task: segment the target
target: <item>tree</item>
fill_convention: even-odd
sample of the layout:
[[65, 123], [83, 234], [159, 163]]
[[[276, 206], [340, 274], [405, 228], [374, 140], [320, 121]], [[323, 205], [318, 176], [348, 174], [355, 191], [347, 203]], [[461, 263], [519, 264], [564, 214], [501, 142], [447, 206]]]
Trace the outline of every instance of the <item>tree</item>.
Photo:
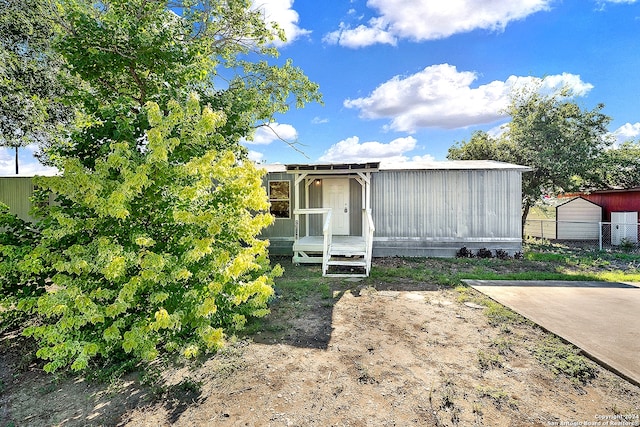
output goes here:
[[[172, 99], [185, 99], [191, 91], [198, 93], [202, 102], [225, 112], [229, 119], [226, 123], [220, 147], [230, 148], [242, 157], [245, 149], [237, 143], [243, 137], [249, 137], [259, 123], [270, 122], [275, 114], [287, 112], [292, 95], [298, 108], [309, 102], [321, 101], [317, 85], [313, 83], [289, 60], [276, 67], [264, 58], [278, 57], [278, 52], [270, 44], [278, 34], [268, 28], [260, 12], [251, 10], [251, 0], [202, 1], [188, 0], [170, 2], [172, 10], [166, 8], [167, 2], [155, 0], [113, 0], [101, 2], [98, 6], [88, 1], [59, 0], [55, 14], [59, 32], [55, 46], [86, 84], [77, 89], [75, 96], [86, 116], [83, 131], [75, 134], [70, 145], [55, 147], [50, 156], [54, 158], [63, 155], [79, 158], [90, 168], [95, 158], [106, 153], [108, 147], [101, 143], [104, 136], [116, 133], [140, 140], [147, 123], [143, 108], [147, 101], [157, 102], [163, 110]], [[278, 29], [276, 24], [270, 24], [270, 28]]]
[[573, 101], [574, 95], [570, 89], [566, 88], [558, 92], [546, 95], [541, 92], [541, 83], [512, 92], [510, 104], [507, 111], [511, 118], [505, 133], [495, 140], [485, 135], [460, 144], [449, 151], [449, 159], [467, 159], [490, 156], [495, 160], [501, 160], [531, 167], [533, 171], [525, 173], [523, 177], [523, 204], [522, 223], [524, 227], [529, 210], [546, 195], [576, 190], [579, 181], [578, 177], [584, 176], [596, 165], [603, 150], [611, 143], [607, 138], [607, 128], [610, 118], [600, 112], [604, 107], [601, 103], [592, 110], [583, 110]]
[[65, 93], [61, 71], [63, 64], [62, 58], [50, 49], [50, 41], [53, 35], [52, 23], [47, 17], [45, 3], [38, 0], [0, 0], [0, 145], [15, 148], [15, 173], [19, 174], [18, 149], [29, 144], [45, 145], [56, 134], [58, 126], [68, 123], [72, 115], [71, 110], [60, 102], [60, 97]]
[[595, 163], [594, 167], [582, 176], [579, 184], [582, 190], [622, 189], [629, 188], [640, 187], [640, 142], [627, 141], [616, 147], [612, 147], [603, 151]]
[[523, 227], [529, 211], [544, 195], [576, 190], [576, 177], [582, 176], [594, 167], [601, 153], [611, 142], [607, 140], [607, 127], [611, 119], [602, 113], [603, 104], [599, 104], [592, 110], [584, 110], [571, 100], [574, 96], [568, 88], [550, 95], [543, 95], [535, 87], [513, 95], [508, 111], [512, 119], [508, 126], [508, 132], [505, 136], [516, 148], [512, 154], [516, 163], [532, 167], [534, 170], [523, 175], [523, 210], [522, 221]]
[[[261, 181], [262, 173], [247, 160], [238, 140], [249, 136], [258, 121], [269, 121], [274, 113], [287, 111], [291, 97], [297, 106], [319, 99], [317, 88], [289, 60], [276, 67], [264, 58], [277, 52], [268, 45], [273, 36], [260, 14], [250, 9], [250, 1], [183, 2], [170, 12], [162, 1], [147, 0], [105, 1], [61, 0], [56, 3], [57, 38], [54, 45], [82, 81], [72, 96], [80, 116], [67, 142], [52, 145], [47, 153], [63, 173], [59, 176], [38, 178], [37, 185], [54, 193], [58, 204], [38, 208], [40, 234], [33, 249], [20, 260], [21, 276], [51, 279], [43, 295], [22, 298], [19, 307], [38, 313], [41, 323], [24, 330], [40, 342], [39, 357], [49, 360], [44, 369], [51, 371], [68, 366], [77, 370], [86, 368], [94, 357], [108, 359], [128, 354], [143, 360], [152, 360], [160, 351], [179, 352], [187, 357], [219, 348], [227, 336], [242, 328], [248, 316], [266, 315], [273, 277], [281, 271], [268, 265], [267, 242], [257, 239], [260, 230], [273, 220], [266, 212], [269, 203]], [[217, 73], [229, 76], [224, 86], [215, 87]]]
[[[26, 328], [25, 333], [42, 343], [37, 355], [49, 361], [44, 370], [51, 371], [70, 365], [73, 370], [86, 369], [90, 358], [98, 355], [107, 358], [123, 351], [143, 360], [153, 360], [160, 350], [180, 352], [187, 357], [223, 346], [225, 334], [242, 328], [248, 316], [261, 316], [267, 313], [266, 302], [272, 294], [272, 278], [280, 272], [268, 267], [267, 244], [255, 236], [274, 219], [265, 211], [268, 206], [265, 189], [261, 184], [262, 173], [249, 161], [239, 162], [232, 151], [214, 149], [219, 137], [217, 131], [225, 122], [225, 114], [206, 108], [201, 110], [197, 96], [191, 96], [185, 107], [170, 101], [167, 113], [163, 113], [157, 103], [149, 102], [146, 108], [150, 127], [146, 132], [148, 143], [144, 156], [137, 155], [135, 143], [124, 138], [105, 141], [110, 146], [107, 157], [95, 161], [95, 170], [87, 170], [77, 158], [66, 158], [63, 164], [64, 176], [42, 177], [39, 183], [65, 199], [65, 206], [52, 206], [49, 211], [50, 222], [42, 229], [42, 239], [27, 259], [39, 258], [37, 268], [46, 268], [56, 290], [37, 297], [37, 311], [48, 319], [43, 324]], [[37, 272], [31, 263], [25, 267]]]
[[506, 139], [498, 139], [491, 137], [488, 133], [481, 131], [477, 131], [472, 134], [471, 140], [458, 142], [448, 149], [447, 159], [452, 160], [488, 160], [503, 161], [507, 162], [512, 161], [512, 148]]

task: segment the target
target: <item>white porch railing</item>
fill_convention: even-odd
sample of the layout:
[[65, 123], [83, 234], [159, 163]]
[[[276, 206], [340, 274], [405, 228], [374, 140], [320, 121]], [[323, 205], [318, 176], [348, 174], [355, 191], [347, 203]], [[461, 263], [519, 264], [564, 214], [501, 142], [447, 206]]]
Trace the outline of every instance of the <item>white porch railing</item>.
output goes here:
[[328, 271], [328, 263], [331, 257], [332, 233], [332, 222], [331, 218], [332, 214], [332, 210], [328, 209], [325, 221], [323, 227], [323, 263], [322, 267], [323, 275]]
[[[322, 271], [324, 276], [358, 276], [363, 277], [368, 276], [371, 269], [372, 259], [373, 236], [375, 230], [371, 209], [362, 209], [362, 236], [333, 236], [332, 223], [332, 210], [328, 208], [310, 208], [294, 210], [295, 220], [294, 231], [293, 262], [298, 263], [315, 263], [322, 264]], [[322, 236], [318, 234], [309, 235], [309, 219], [310, 215], [323, 215]], [[343, 267], [343, 272], [329, 272], [330, 267]], [[304, 230], [301, 230], [300, 216], [306, 216]], [[359, 269], [364, 273], [352, 272]]]
[[367, 277], [369, 274], [371, 269], [372, 257], [372, 252], [373, 238], [375, 227], [373, 221], [371, 209], [363, 209], [363, 224], [365, 224], [364, 233], [366, 252], [365, 258], [367, 267], [366, 268]]
[[[321, 262], [324, 264], [326, 262], [325, 258], [331, 246], [332, 240], [331, 215], [331, 208], [309, 208], [305, 209], [295, 209], [294, 212], [295, 219], [294, 226], [294, 262]], [[297, 253], [295, 249], [298, 243], [301, 238], [300, 233], [300, 215], [307, 215], [306, 229], [303, 237], [308, 237], [309, 227], [309, 216], [314, 215], [326, 215], [323, 224], [323, 253], [322, 258], [318, 257], [309, 257], [301, 251], [301, 256]]]

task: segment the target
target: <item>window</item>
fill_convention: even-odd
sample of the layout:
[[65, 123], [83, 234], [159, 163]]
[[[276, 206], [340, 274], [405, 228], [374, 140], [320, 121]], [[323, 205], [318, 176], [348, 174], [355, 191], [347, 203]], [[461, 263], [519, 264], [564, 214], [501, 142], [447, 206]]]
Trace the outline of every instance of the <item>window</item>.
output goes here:
[[271, 204], [270, 213], [275, 216], [276, 219], [281, 218], [290, 218], [290, 181], [269, 181], [268, 185], [269, 195], [269, 200]]

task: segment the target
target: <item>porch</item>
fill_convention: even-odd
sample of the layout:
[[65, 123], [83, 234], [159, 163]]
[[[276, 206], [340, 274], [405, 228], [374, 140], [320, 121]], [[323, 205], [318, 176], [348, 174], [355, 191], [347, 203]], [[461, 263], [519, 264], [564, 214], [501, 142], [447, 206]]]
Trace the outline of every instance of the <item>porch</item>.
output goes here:
[[[293, 212], [297, 217], [304, 215], [322, 215], [324, 219], [323, 235], [307, 235], [300, 238], [298, 227], [296, 227], [297, 232], [293, 244], [293, 263], [317, 263], [322, 264], [323, 276], [342, 277], [368, 277], [371, 267], [373, 235], [375, 230], [370, 212], [362, 210], [367, 226], [363, 236], [332, 235], [332, 213], [330, 208], [318, 208], [316, 209], [300, 209]], [[298, 219], [295, 224], [299, 224]]]
[[371, 211], [370, 193], [371, 173], [379, 168], [377, 163], [333, 165], [287, 165], [287, 173], [294, 175], [294, 187], [297, 193], [293, 196], [294, 202], [293, 216], [294, 222], [293, 263], [322, 263], [323, 276], [348, 276], [365, 277], [369, 275], [371, 266], [374, 227]]

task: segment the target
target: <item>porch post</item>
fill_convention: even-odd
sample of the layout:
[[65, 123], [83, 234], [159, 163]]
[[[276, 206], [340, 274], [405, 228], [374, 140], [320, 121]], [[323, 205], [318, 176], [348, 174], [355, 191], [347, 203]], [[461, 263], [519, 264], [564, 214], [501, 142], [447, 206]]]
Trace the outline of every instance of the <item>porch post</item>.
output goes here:
[[295, 174], [294, 184], [295, 188], [293, 193], [295, 197], [294, 204], [294, 243], [299, 239], [299, 215], [297, 212], [300, 208], [300, 184], [304, 178], [308, 174], [299, 174]]
[[363, 188], [363, 204], [365, 209], [371, 209], [371, 202], [370, 200], [371, 196], [370, 191], [370, 187], [371, 173], [369, 172], [361, 173], [363, 172], [358, 172], [358, 174], [362, 179], [364, 183]]
[[[308, 209], [310, 208], [309, 197], [309, 188], [313, 183], [316, 180], [307, 178], [305, 180], [305, 184], [304, 188], [305, 192], [305, 208]], [[306, 216], [307, 219], [305, 223], [305, 231], [307, 236], [309, 236], [309, 232], [310, 226], [309, 216]]]

